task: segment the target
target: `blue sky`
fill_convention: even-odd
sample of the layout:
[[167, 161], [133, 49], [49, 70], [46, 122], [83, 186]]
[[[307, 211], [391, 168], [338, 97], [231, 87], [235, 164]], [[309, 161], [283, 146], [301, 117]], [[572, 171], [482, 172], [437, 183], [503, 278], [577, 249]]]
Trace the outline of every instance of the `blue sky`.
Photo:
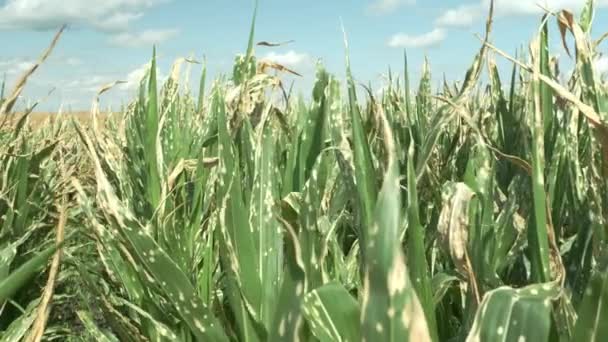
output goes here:
[[[197, 60], [206, 57], [210, 76], [230, 72], [235, 55], [245, 50], [253, 7], [253, 0], [108, 0], [95, 4], [89, 0], [2, 0], [0, 4], [0, 41], [4, 42], [0, 56], [0, 76], [6, 73], [9, 88], [13, 85], [16, 76], [28, 67], [47, 45], [55, 31], [63, 22], [70, 25], [50, 59], [30, 81], [22, 101], [41, 99], [53, 88], [57, 89], [39, 108], [46, 110], [57, 110], [61, 104], [74, 109], [88, 109], [97, 88], [116, 80], [125, 80], [130, 82], [113, 90], [103, 98], [102, 105], [114, 105], [131, 98], [150, 57], [153, 44], [157, 45], [161, 75], [167, 75], [175, 58], [194, 56]], [[311, 0], [307, 1], [259, 0], [256, 41], [280, 42], [294, 40], [291, 44], [274, 48], [256, 47], [258, 58], [268, 58], [283, 64], [303, 74], [304, 78], [295, 78], [296, 89], [308, 89], [314, 80], [314, 62], [320, 59], [329, 70], [339, 76], [344, 75], [344, 49], [341, 21], [348, 35], [353, 71], [359, 82], [371, 82], [375, 88], [381, 87], [389, 66], [397, 73], [403, 73], [403, 48], [408, 50], [412, 79], [417, 80], [425, 55], [429, 58], [436, 82], [444, 76], [451, 80], [461, 79], [479, 47], [475, 34], [482, 34], [489, 0]], [[568, 8], [578, 12], [586, 0], [496, 0], [496, 23], [493, 36], [493, 43], [510, 52], [525, 45], [536, 33], [542, 11], [537, 4], [542, 4], [553, 10]], [[593, 37], [608, 31], [608, 0], [598, 0]], [[553, 53], [566, 57], [554, 33], [551, 49]], [[599, 71], [608, 71], [608, 60], [604, 56], [597, 61]], [[193, 66], [191, 80], [197, 80], [200, 74], [200, 66]], [[509, 64], [501, 62], [501, 67], [507, 70]]]

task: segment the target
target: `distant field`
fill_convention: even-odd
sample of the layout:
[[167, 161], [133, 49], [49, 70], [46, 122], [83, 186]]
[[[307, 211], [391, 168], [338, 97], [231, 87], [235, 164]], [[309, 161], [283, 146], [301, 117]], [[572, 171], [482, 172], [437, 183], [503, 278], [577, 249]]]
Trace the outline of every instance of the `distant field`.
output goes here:
[[[63, 113], [59, 114], [56, 112], [35, 112], [30, 114], [30, 123], [34, 126], [38, 126], [45, 123], [49, 120], [54, 120], [61, 117], [66, 118], [73, 118], [83, 123], [88, 123], [91, 119], [91, 113], [87, 111], [74, 111], [76, 112]], [[22, 113], [14, 114], [14, 118], [21, 118]], [[104, 120], [106, 114], [102, 113], [99, 117], [100, 120]]]

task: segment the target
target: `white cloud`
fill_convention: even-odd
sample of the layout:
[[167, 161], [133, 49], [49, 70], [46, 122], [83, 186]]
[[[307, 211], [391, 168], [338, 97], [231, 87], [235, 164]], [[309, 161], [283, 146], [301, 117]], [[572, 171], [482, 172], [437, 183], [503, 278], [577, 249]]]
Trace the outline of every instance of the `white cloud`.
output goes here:
[[[498, 15], [515, 15], [538, 14], [544, 12], [543, 7], [553, 10], [557, 10], [566, 9], [576, 11], [580, 11], [584, 6], [587, 0], [495, 0], [495, 10]], [[488, 9], [490, 1], [488, 0], [483, 0], [483, 7]], [[601, 1], [597, 4], [600, 4], [605, 1]]]
[[72, 66], [76, 66], [83, 65], [84, 63], [81, 59], [74, 57], [69, 57], [64, 60], [64, 61], [67, 65]]
[[477, 5], [469, 5], [462, 5], [458, 7], [445, 11], [440, 17], [436, 19], [435, 24], [439, 26], [448, 27], [469, 27], [480, 17], [481, 13], [481, 7]]
[[[531, 15], [536, 15], [544, 13], [544, 8], [554, 11], [565, 9], [576, 12], [580, 12], [586, 4], [586, 0], [495, 0], [495, 14], [497, 17]], [[488, 13], [490, 0], [482, 0], [475, 3], [471, 3], [458, 6], [444, 11], [436, 21], [436, 25], [459, 27], [467, 27], [484, 18]], [[608, 0], [600, 0], [595, 3], [596, 8], [608, 7]]]
[[22, 73], [31, 68], [35, 63], [35, 61], [24, 58], [12, 58], [8, 59], [0, 60], [0, 73], [8, 75], [17, 75]]
[[[139, 89], [141, 82], [149, 71], [151, 63], [149, 62], [135, 68], [126, 74], [121, 75], [117, 73], [95, 74], [85, 77], [81, 77], [75, 80], [67, 81], [60, 87], [65, 90], [92, 93], [96, 93], [103, 87], [116, 81], [122, 81], [125, 83], [121, 83], [116, 86], [116, 90], [121, 91], [133, 91]], [[160, 83], [165, 77], [160, 71], [160, 70], [157, 66], [157, 78]]]
[[180, 31], [176, 29], [156, 29], [152, 30], [148, 30], [132, 33], [126, 32], [115, 35], [110, 38], [110, 42], [114, 45], [125, 47], [146, 47], [161, 43], [175, 37]]
[[139, 19], [143, 16], [143, 13], [127, 13], [117, 13], [106, 18], [101, 19], [93, 24], [96, 28], [102, 31], [111, 32], [121, 32], [127, 30], [131, 22], [133, 22]]
[[[150, 61], [140, 66], [128, 73], [126, 77], [120, 78], [127, 83], [122, 83], [117, 87], [121, 90], [130, 91], [138, 89], [145, 75], [149, 72], [151, 65]], [[157, 79], [160, 80], [165, 78], [160, 72], [160, 70], [157, 66]]]
[[440, 28], [436, 28], [429, 32], [419, 35], [412, 35], [401, 33], [396, 34], [391, 37], [388, 43], [389, 46], [398, 48], [411, 47], [422, 48], [435, 46], [442, 42], [446, 38], [446, 31]]
[[111, 82], [112, 80], [109, 76], [105, 75], [92, 75], [86, 77], [75, 80], [70, 81], [65, 84], [62, 88], [70, 90], [75, 90], [89, 92], [96, 92], [100, 90], [103, 86]]
[[54, 30], [63, 24], [87, 27], [99, 30], [114, 32], [126, 30], [131, 22], [141, 17], [142, 11], [166, 0], [109, 0], [93, 3], [89, 0], [7, 0], [0, 8], [0, 29], [22, 29], [45, 30]]
[[595, 60], [595, 67], [596, 71], [600, 74], [608, 74], [608, 56], [604, 56]]
[[271, 52], [265, 55], [264, 59], [274, 62], [287, 67], [294, 68], [302, 67], [308, 65], [312, 64], [312, 59], [308, 54], [302, 53], [298, 53], [292, 50], [282, 54]]
[[151, 63], [147, 63], [131, 71], [124, 80], [127, 82], [120, 85], [119, 88], [125, 90], [133, 90], [138, 88], [143, 78], [150, 69]]
[[369, 7], [370, 11], [377, 14], [384, 14], [392, 12], [404, 5], [408, 5], [415, 4], [415, 0], [375, 0]]

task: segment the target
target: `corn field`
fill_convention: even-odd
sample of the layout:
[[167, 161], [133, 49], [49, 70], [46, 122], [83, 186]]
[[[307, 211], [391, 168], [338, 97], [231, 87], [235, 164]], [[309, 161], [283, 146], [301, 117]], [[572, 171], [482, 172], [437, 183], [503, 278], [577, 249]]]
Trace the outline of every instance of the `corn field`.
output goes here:
[[[492, 5], [480, 46], [462, 80], [432, 89], [430, 64], [424, 63], [418, 87], [411, 85], [406, 54], [401, 74], [390, 73], [387, 86], [380, 95], [354, 81], [345, 34], [345, 83], [318, 64], [315, 84], [309, 94], [298, 96], [286, 90], [281, 77], [292, 70], [255, 58], [255, 14], [246, 52], [235, 58], [233, 72], [208, 83], [204, 63], [198, 92], [192, 92], [183, 80], [182, 67], [192, 60], [178, 59], [165, 83], [158, 82], [155, 53], [135, 99], [118, 113], [100, 113], [102, 94], [114, 85], [104, 87], [92, 104], [90, 124], [79, 123], [62, 114], [35, 128], [28, 122], [35, 105], [21, 114], [12, 110], [28, 78], [48, 56], [62, 33], [10, 93], [2, 87], [0, 118], [0, 340], [5, 341], [454, 341], [608, 341], [608, 83], [592, 67], [603, 37], [592, 33], [593, 1], [589, 1], [579, 17], [565, 10], [544, 15], [527, 49], [512, 57], [492, 44]], [[572, 73], [563, 77], [548, 47], [557, 41], [575, 63]], [[505, 80], [498, 71], [497, 60], [509, 60], [513, 70]], [[558, 25], [560, 36], [549, 36], [549, 25]]]

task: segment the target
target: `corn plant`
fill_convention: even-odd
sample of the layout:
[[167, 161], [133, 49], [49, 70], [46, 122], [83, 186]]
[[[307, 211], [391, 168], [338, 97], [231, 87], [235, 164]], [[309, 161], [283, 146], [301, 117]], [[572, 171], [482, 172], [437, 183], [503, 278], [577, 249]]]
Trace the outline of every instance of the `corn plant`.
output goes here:
[[[345, 85], [319, 63], [316, 67], [316, 80], [309, 94], [293, 95], [285, 91], [281, 73], [294, 71], [256, 57], [254, 17], [245, 53], [236, 57], [232, 72], [207, 84], [207, 66], [203, 61], [198, 93], [194, 94], [183, 82], [182, 67], [200, 64], [192, 59], [177, 59], [165, 83], [158, 79], [156, 50], [135, 99], [120, 112], [99, 121], [99, 100], [112, 85], [102, 88], [93, 105], [91, 125], [63, 123], [29, 132], [25, 119], [12, 130], [1, 129], [3, 186], [0, 190], [1, 256], [0, 302], [3, 308], [25, 306], [24, 310], [0, 311], [2, 339], [24, 338], [42, 301], [56, 303], [46, 326], [31, 338], [114, 341], [603, 341], [608, 334], [601, 323], [606, 317], [608, 255], [606, 249], [608, 125], [608, 88], [593, 68], [601, 39], [593, 40], [594, 1], [589, 0], [578, 19], [568, 11], [544, 14], [527, 50], [511, 56], [492, 44], [493, 1], [490, 6], [484, 35], [462, 82], [446, 82], [433, 90], [430, 60], [423, 61], [420, 84], [411, 85], [407, 52], [401, 77], [390, 71], [385, 90], [378, 96], [368, 86], [359, 87], [351, 66], [346, 36]], [[22, 284], [39, 282], [35, 274], [57, 250], [52, 229], [62, 221], [84, 233], [66, 245], [60, 284], [72, 284], [54, 295], [29, 296]], [[559, 41], [576, 63], [571, 76], [563, 78], [548, 48]], [[70, 330], [58, 312], [71, 309], [79, 328]], [[513, 63], [506, 80], [497, 67], [498, 57]], [[559, 36], [550, 38], [548, 24], [558, 23]], [[1, 106], [9, 111], [15, 100], [11, 95]], [[573, 37], [574, 50], [566, 43]]]

